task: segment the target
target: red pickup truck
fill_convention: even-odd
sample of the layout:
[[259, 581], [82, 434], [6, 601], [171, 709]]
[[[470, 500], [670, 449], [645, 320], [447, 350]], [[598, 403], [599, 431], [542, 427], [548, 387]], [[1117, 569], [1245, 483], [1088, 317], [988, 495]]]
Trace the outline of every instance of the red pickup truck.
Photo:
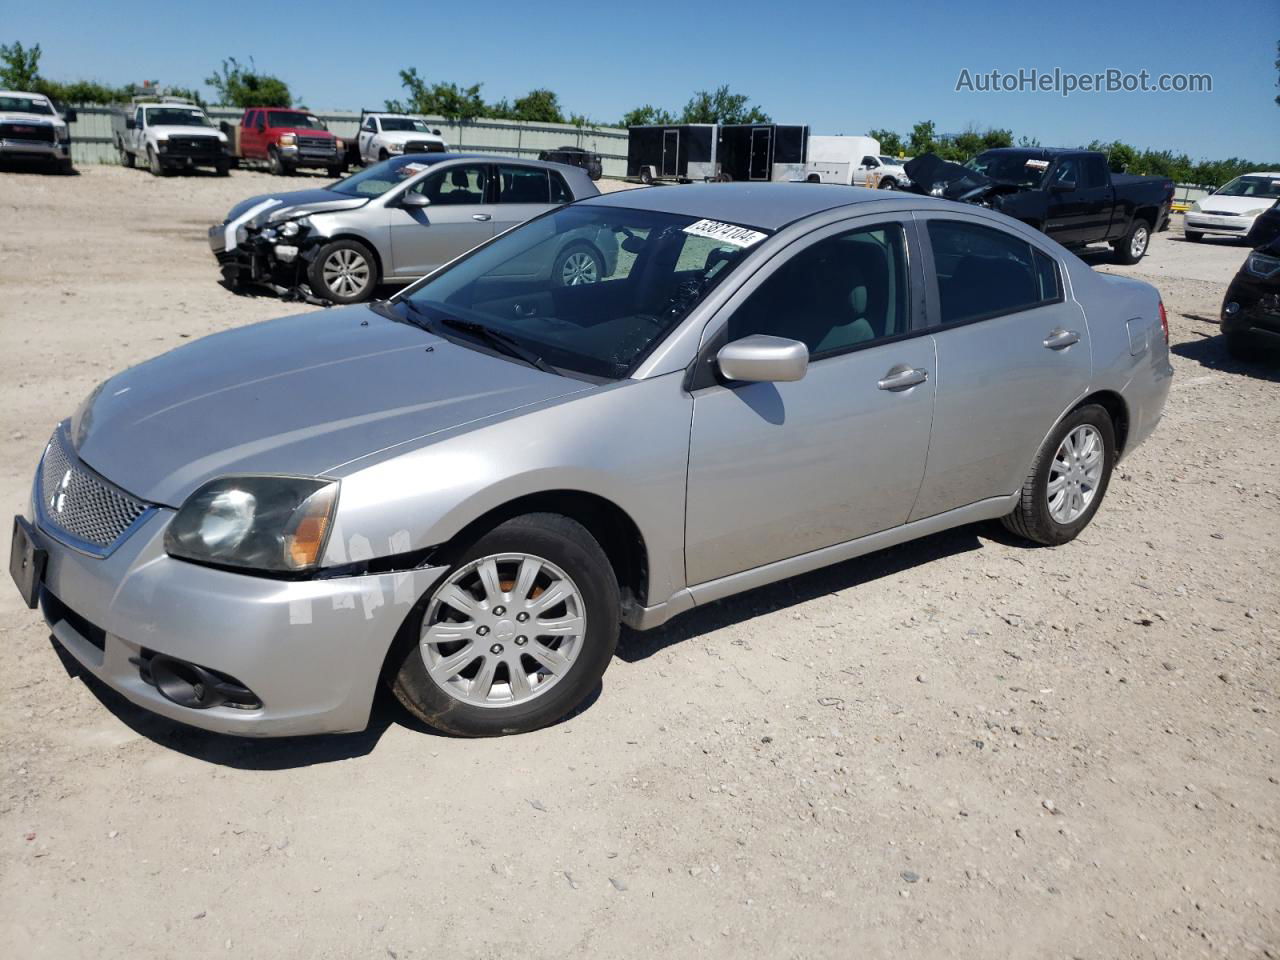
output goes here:
[[330, 132], [319, 118], [305, 110], [293, 108], [252, 107], [246, 109], [238, 126], [228, 133], [234, 136], [234, 153], [243, 162], [266, 165], [271, 172], [278, 175], [289, 175], [299, 168], [323, 168], [335, 179], [347, 170], [347, 148], [345, 142]]

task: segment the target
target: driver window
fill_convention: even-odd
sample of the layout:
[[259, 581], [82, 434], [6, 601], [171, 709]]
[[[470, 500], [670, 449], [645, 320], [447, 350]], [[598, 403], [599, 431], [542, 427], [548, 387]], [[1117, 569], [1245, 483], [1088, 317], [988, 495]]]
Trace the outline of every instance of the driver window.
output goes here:
[[903, 228], [897, 223], [862, 228], [819, 241], [800, 251], [765, 280], [735, 312], [727, 324], [729, 342], [756, 333], [804, 341], [813, 361], [908, 332], [907, 266]]
[[1078, 158], [1069, 156], [1060, 159], [1054, 174], [1054, 183], [1061, 184], [1072, 182], [1078, 187], [1083, 185], [1079, 167]]
[[413, 189], [423, 194], [430, 200], [432, 205], [452, 205], [481, 204], [485, 202], [487, 179], [487, 167], [483, 165], [456, 166], [429, 176]]
[[140, 107], [136, 109], [135, 118], [135, 126], [139, 128], [143, 127], [144, 123], [144, 109]]
[[362, 129], [367, 132], [375, 132], [375, 118], [371, 117], [368, 117], [365, 122]]

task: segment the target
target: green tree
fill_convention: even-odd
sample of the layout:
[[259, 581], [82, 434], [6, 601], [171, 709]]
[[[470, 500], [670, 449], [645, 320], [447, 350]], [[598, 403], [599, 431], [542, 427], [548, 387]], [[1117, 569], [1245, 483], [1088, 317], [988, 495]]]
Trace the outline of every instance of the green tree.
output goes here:
[[932, 152], [937, 153], [939, 149], [936, 133], [935, 124], [931, 121], [922, 121], [914, 124], [909, 139], [908, 147], [912, 156], [919, 156], [925, 153]]
[[[461, 87], [454, 83], [427, 83], [413, 67], [400, 71], [401, 82], [407, 94], [406, 101], [392, 100], [385, 101], [387, 108], [393, 111], [439, 116], [453, 122], [470, 120], [491, 114], [481, 96], [481, 84], [474, 84], [468, 87]], [[504, 109], [511, 110], [503, 101]]]
[[714, 123], [727, 124], [750, 123], [769, 123], [771, 118], [757, 105], [748, 106], [749, 96], [732, 93], [726, 84], [711, 92], [697, 90], [686, 105], [680, 119], [681, 123]]
[[867, 134], [879, 142], [883, 153], [897, 157], [905, 155], [903, 140], [898, 134], [886, 129], [873, 129]]
[[205, 83], [214, 88], [219, 104], [243, 108], [257, 106], [275, 106], [286, 107], [292, 105], [292, 96], [286, 83], [275, 76], [258, 72], [252, 58], [247, 66], [240, 64], [234, 57], [222, 60], [221, 71], [216, 71], [205, 79]]
[[39, 43], [30, 48], [25, 48], [20, 41], [7, 45], [0, 45], [0, 87], [20, 91], [35, 91], [39, 83], [38, 67], [42, 52]]
[[667, 111], [648, 104], [629, 110], [619, 121], [618, 126], [623, 127], [650, 125], [666, 125], [676, 123], [675, 117]]
[[540, 88], [532, 90], [523, 97], [516, 99], [513, 106], [514, 119], [527, 121], [561, 123], [565, 122], [558, 100], [557, 94], [549, 89]]

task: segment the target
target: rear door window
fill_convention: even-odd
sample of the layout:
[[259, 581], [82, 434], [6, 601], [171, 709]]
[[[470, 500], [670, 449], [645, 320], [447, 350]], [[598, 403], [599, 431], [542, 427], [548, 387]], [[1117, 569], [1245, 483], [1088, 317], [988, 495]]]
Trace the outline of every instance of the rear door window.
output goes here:
[[572, 202], [574, 198], [565, 181], [560, 173], [553, 171], [549, 171], [551, 203], [560, 204]]
[[499, 203], [538, 204], [547, 204], [552, 203], [548, 176], [546, 169], [511, 165], [498, 165]]
[[937, 276], [942, 325], [956, 325], [1028, 309], [1062, 298], [1056, 265], [1050, 258], [1036, 250], [1027, 241], [998, 229], [967, 222], [948, 220], [929, 220], [927, 230]]

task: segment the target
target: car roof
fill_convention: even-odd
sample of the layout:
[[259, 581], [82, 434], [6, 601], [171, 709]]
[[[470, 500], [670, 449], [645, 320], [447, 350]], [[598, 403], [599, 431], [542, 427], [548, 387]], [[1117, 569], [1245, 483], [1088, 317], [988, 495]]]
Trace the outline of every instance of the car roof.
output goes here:
[[587, 204], [620, 207], [691, 216], [776, 230], [797, 220], [833, 209], [886, 199], [885, 192], [836, 184], [797, 183], [731, 183], [652, 187], [608, 193], [582, 201]]
[[473, 160], [487, 162], [515, 163], [540, 168], [562, 170], [577, 170], [572, 167], [550, 161], [542, 161], [536, 159], [493, 154], [440, 152], [404, 155], [410, 162], [428, 165], [457, 160]]
[[34, 99], [44, 100], [51, 102], [49, 97], [42, 93], [16, 90], [0, 90], [0, 96], [19, 96]]

